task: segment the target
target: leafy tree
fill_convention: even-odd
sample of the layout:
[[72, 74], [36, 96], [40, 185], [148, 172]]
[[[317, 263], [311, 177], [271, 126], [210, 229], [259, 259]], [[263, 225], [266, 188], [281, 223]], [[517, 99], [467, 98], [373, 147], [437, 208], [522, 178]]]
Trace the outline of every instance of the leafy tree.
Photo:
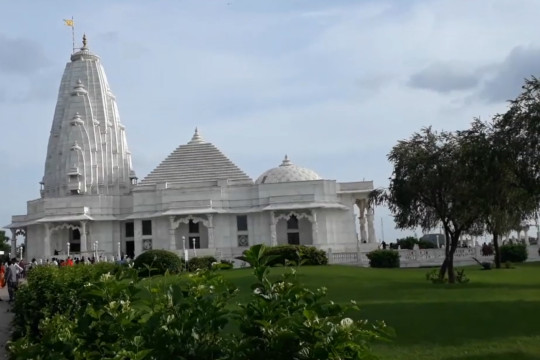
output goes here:
[[506, 155], [514, 161], [511, 168], [515, 175], [516, 185], [523, 189], [533, 198], [537, 205], [540, 199], [540, 80], [533, 76], [530, 80], [526, 78], [522, 93], [514, 100], [510, 101], [510, 106], [506, 113], [497, 115], [494, 120], [494, 128], [496, 139]]
[[508, 152], [491, 125], [475, 119], [470, 128], [459, 133], [463, 170], [472, 181], [476, 190], [472, 195], [476, 197], [473, 204], [480, 215], [479, 222], [468, 232], [478, 232], [480, 228], [484, 228], [492, 235], [495, 255], [495, 263], [497, 268], [501, 268], [501, 255], [499, 249], [499, 237], [520, 226], [521, 222], [533, 213], [536, 208], [536, 204], [523, 187], [519, 186], [514, 169], [516, 163], [513, 152]]
[[403, 140], [393, 147], [388, 156], [389, 161], [393, 163], [394, 168], [388, 189], [376, 189], [370, 195], [370, 202], [377, 204], [387, 204], [394, 217], [397, 227], [401, 229], [411, 229], [420, 227], [425, 231], [433, 229], [441, 223], [446, 235], [445, 258], [439, 270], [439, 278], [443, 278], [448, 274], [449, 283], [455, 283], [456, 277], [454, 270], [453, 258], [461, 234], [473, 226], [479, 220], [479, 214], [473, 205], [475, 188], [468, 171], [464, 171], [459, 134], [448, 132], [436, 132], [429, 128], [424, 128], [407, 140]]
[[11, 250], [10, 242], [10, 238], [5, 235], [5, 231], [4, 230], [0, 230], [0, 251], [4, 251], [4, 255], [0, 256], [0, 260], [3, 264], [5, 262], [9, 259], [9, 255]]

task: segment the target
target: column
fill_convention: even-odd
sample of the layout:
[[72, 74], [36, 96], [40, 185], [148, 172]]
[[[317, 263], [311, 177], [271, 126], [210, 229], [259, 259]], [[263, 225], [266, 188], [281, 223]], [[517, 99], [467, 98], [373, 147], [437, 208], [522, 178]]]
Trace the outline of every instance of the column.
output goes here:
[[318, 244], [318, 231], [317, 214], [314, 208], [311, 210], [312, 214], [312, 243], [313, 245]]
[[360, 242], [363, 243], [367, 242], [367, 235], [366, 230], [365, 215], [366, 209], [364, 200], [358, 200], [357, 204], [359, 209], [359, 216], [360, 236]]
[[49, 259], [51, 256], [51, 250], [50, 237], [51, 233], [50, 226], [48, 223], [45, 223], [44, 226], [45, 233], [44, 242], [44, 255], [45, 259]]
[[215, 244], [215, 235], [213, 221], [213, 217], [212, 213], [207, 215], [208, 219], [208, 248], [211, 249], [215, 249], [216, 245]]
[[374, 210], [375, 209], [371, 208], [367, 210], [367, 215], [368, 235], [368, 243], [375, 243], [377, 242], [375, 234], [374, 223], [373, 225], [374, 214]]
[[16, 251], [16, 229], [11, 228], [11, 240], [10, 238], [11, 249], [10, 258], [16, 257], [17, 256]]
[[134, 247], [135, 257], [136, 257], [142, 253], [142, 223], [140, 219], [135, 219], [134, 222]]
[[176, 249], [176, 229], [174, 221], [175, 217], [176, 216], [169, 216], [170, 226], [169, 232], [170, 238], [170, 243], [169, 247], [171, 251], [175, 251]]
[[270, 233], [271, 245], [276, 247], [277, 243], [276, 224], [276, 220], [273, 211], [270, 211]]
[[81, 221], [80, 236], [81, 234], [80, 241], [80, 250], [81, 254], [86, 255], [85, 253], [88, 251], [87, 242], [87, 234], [86, 221]]

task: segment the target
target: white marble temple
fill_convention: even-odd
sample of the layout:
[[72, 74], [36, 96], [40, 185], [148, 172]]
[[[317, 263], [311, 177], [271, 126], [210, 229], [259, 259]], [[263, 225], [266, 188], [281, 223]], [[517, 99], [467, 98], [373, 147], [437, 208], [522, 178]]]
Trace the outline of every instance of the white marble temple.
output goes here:
[[124, 127], [120, 122], [119, 112], [99, 57], [90, 52], [84, 39], [82, 48], [72, 55], [62, 78], [50, 135], [40, 199], [28, 201], [27, 214], [13, 216], [12, 223], [5, 227], [12, 230], [12, 239], [19, 235], [25, 237], [28, 258], [51, 258], [55, 253], [65, 254], [69, 243], [71, 254], [91, 256], [97, 252], [105, 256], [118, 255], [118, 245], [122, 253], [135, 256], [148, 249], [167, 249], [183, 254], [184, 248], [191, 254], [229, 257], [240, 253], [248, 246], [260, 243], [271, 245], [295, 243], [342, 251], [357, 249], [360, 244], [376, 243], [372, 209], [367, 206], [367, 195], [373, 188], [372, 181], [342, 182], [321, 178], [315, 171], [295, 165], [286, 156], [280, 165], [262, 173], [255, 182], [211, 143], [204, 140], [196, 129], [190, 141], [176, 149], [139, 183], [133, 170]]

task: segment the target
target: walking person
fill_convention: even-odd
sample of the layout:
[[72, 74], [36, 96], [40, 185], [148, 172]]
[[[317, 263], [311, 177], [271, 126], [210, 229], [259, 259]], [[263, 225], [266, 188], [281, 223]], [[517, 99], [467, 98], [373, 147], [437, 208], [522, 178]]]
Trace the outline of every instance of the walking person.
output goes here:
[[9, 302], [12, 302], [15, 298], [15, 293], [18, 287], [18, 273], [23, 270], [17, 263], [16, 257], [10, 260], [10, 264], [7, 269], [5, 275], [8, 288], [9, 298]]

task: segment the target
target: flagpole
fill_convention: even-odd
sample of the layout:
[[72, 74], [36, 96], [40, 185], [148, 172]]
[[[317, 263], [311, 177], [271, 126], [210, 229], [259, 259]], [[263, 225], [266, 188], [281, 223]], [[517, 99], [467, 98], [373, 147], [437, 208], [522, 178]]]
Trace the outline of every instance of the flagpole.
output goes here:
[[75, 53], [75, 39], [74, 24], [74, 20], [73, 15], [71, 19], [72, 21], [72, 45], [73, 49], [72, 53]]

